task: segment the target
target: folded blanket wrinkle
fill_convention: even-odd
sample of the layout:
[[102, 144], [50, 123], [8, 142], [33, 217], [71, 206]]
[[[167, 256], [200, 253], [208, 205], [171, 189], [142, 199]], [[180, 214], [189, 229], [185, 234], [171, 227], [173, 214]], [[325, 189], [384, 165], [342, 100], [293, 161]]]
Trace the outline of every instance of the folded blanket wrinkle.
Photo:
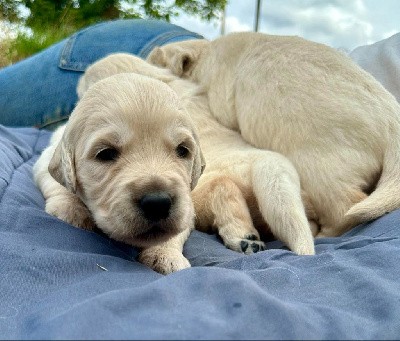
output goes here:
[[323, 238], [316, 241], [316, 256], [299, 257], [282, 247], [282, 242], [267, 243], [268, 250], [248, 256], [226, 249], [216, 236], [194, 231], [185, 245], [184, 253], [193, 267], [164, 277], [135, 261], [137, 252], [134, 248], [111, 240], [102, 235], [74, 228], [44, 212], [44, 200], [32, 181], [31, 168], [41, 150], [46, 146], [50, 133], [33, 129], [12, 129], [0, 127], [0, 150], [7, 156], [0, 159], [2, 176], [10, 180], [7, 186], [3, 186], [0, 204], [0, 317], [0, 331], [2, 338], [80, 338], [194, 339], [215, 338], [263, 339], [324, 338], [336, 339], [349, 338], [396, 338], [400, 333], [399, 316], [400, 284], [398, 280], [400, 265], [397, 260], [400, 249], [399, 210], [361, 226], [338, 238]]

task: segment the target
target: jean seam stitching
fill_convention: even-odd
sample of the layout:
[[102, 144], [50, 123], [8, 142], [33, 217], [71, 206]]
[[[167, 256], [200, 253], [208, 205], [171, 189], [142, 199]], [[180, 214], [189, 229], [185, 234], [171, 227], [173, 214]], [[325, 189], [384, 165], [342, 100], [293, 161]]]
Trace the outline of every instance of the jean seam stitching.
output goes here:
[[67, 40], [65, 45], [62, 50], [58, 66], [64, 70], [68, 70], [79, 71], [81, 70], [75, 70], [80, 68], [81, 63], [72, 61], [67, 62], [67, 60], [70, 60], [71, 58], [73, 48], [78, 37], [85, 33], [86, 32], [104, 24], [106, 23], [99, 23], [99, 24], [91, 26], [81, 31], [80, 31], [73, 35]]
[[58, 66], [63, 69], [64, 69], [67, 63], [67, 59], [69, 59], [71, 55], [72, 48], [73, 46], [77, 35], [73, 35], [73, 36], [69, 38], [62, 50]]
[[[95, 25], [76, 33], [67, 40], [64, 47], [62, 49], [58, 65], [60, 69], [81, 72], [82, 62], [77, 62], [71, 61], [72, 51], [77, 39], [83, 34], [88, 31], [96, 27], [105, 24], [101, 23]], [[204, 39], [204, 37], [196, 33], [188, 31], [183, 32], [181, 31], [171, 31], [169, 32], [161, 33], [143, 46], [138, 53], [138, 57], [139, 56], [143, 58], [147, 56], [154, 47], [161, 45], [171, 39], [182, 36], [193, 36], [193, 38], [197, 38]]]
[[173, 32], [167, 32], [157, 36], [143, 46], [143, 48], [139, 51], [138, 56], [142, 57], [143, 58], [147, 57], [147, 56], [154, 47], [161, 45], [161, 43], [165, 42], [173, 38], [175, 38], [181, 36], [188, 36], [192, 35], [195, 39], [195, 37], [200, 38], [204, 38], [200, 35], [192, 32], [171, 31]]

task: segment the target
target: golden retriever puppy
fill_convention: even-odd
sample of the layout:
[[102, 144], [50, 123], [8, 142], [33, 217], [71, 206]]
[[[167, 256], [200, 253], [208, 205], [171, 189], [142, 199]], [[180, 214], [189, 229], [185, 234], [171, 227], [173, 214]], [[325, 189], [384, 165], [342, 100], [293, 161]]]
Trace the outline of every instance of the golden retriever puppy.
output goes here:
[[135, 74], [118, 74], [100, 81], [87, 90], [75, 108], [67, 124], [54, 133], [50, 145], [42, 154], [34, 166], [34, 177], [46, 200], [46, 212], [76, 226], [91, 229], [96, 226], [112, 238], [140, 248], [139, 261], [159, 272], [165, 274], [189, 267], [189, 262], [182, 254], [183, 245], [194, 226], [194, 210], [190, 191], [195, 187], [204, 165], [202, 156], [192, 122], [182, 107], [177, 95], [162, 82]]
[[289, 160], [279, 153], [255, 148], [244, 141], [240, 134], [223, 126], [212, 117], [208, 104], [207, 98], [204, 93], [187, 93], [184, 89], [195, 89], [192, 83], [185, 80], [177, 80], [170, 83], [171, 88], [178, 92], [198, 130], [200, 142], [207, 166], [192, 194], [196, 215], [196, 229], [207, 232], [217, 232], [227, 247], [233, 250], [250, 254], [264, 249], [264, 243], [259, 243], [260, 235], [265, 239], [270, 232], [278, 239], [282, 241], [294, 252], [300, 255], [314, 255], [314, 240], [302, 200], [299, 177], [294, 167]]
[[[127, 54], [115, 54], [98, 61], [88, 68], [80, 82], [89, 88], [99, 80], [116, 72], [132, 72], [161, 80], [177, 93], [185, 109], [193, 121], [198, 133], [201, 147], [207, 166], [192, 193], [196, 215], [196, 229], [207, 232], [217, 232], [228, 248], [248, 254], [263, 250], [265, 246], [260, 239], [260, 234], [264, 237], [270, 233], [283, 242], [294, 252], [301, 255], [314, 255], [314, 245], [313, 238], [302, 201], [299, 177], [293, 165], [283, 156], [274, 152], [254, 148], [243, 140], [240, 134], [221, 125], [211, 115], [206, 95], [195, 83], [175, 77], [169, 70], [153, 66], [137, 57]], [[308, 213], [313, 212], [308, 207]]]
[[386, 91], [373, 77], [365, 72], [343, 54], [327, 46], [305, 40], [299, 37], [277, 36], [249, 32], [231, 34], [213, 41], [195, 40], [173, 43], [154, 49], [147, 60], [156, 65], [169, 68], [175, 75], [195, 81], [206, 89], [212, 114], [223, 125], [240, 133], [246, 141], [257, 147], [278, 152], [286, 156], [294, 165], [300, 177], [301, 184], [317, 214], [321, 230], [318, 236], [338, 236], [359, 223], [373, 219], [400, 207], [400, 107], [393, 96]]
[[138, 61], [138, 58], [131, 54], [125, 53], [113, 53], [97, 61], [88, 67], [78, 81], [77, 90], [78, 99], [79, 98], [83, 97], [84, 93], [94, 84], [103, 79], [121, 73], [136, 73], [157, 79], [163, 82], [169, 82], [176, 79], [176, 76], [172, 74], [170, 70], [162, 68], [154, 68], [151, 64]]

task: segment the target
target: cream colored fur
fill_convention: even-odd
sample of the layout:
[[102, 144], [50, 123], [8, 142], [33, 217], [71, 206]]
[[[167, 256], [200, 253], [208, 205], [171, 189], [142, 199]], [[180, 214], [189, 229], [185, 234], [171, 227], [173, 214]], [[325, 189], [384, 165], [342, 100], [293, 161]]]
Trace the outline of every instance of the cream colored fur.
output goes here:
[[153, 50], [147, 59], [153, 64], [167, 67], [181, 77], [190, 79], [198, 83], [206, 89], [212, 114], [221, 123], [227, 127], [240, 132], [245, 140], [257, 147], [282, 153], [293, 163], [300, 177], [302, 189], [306, 192], [319, 219], [320, 231], [319, 236], [337, 236], [359, 223], [373, 219], [400, 207], [400, 107], [393, 96], [386, 91], [375, 79], [357, 66], [347, 57], [334, 49], [296, 37], [274, 36], [250, 32], [231, 34], [211, 42], [204, 40], [193, 40], [169, 44]]
[[[198, 131], [200, 142], [207, 166], [192, 194], [196, 213], [196, 227], [200, 230], [218, 232], [226, 246], [236, 251], [247, 253], [252, 253], [264, 249], [264, 244], [260, 239], [260, 233], [264, 236], [271, 232], [295, 252], [302, 255], [314, 255], [314, 245], [312, 235], [301, 196], [299, 177], [293, 165], [284, 157], [278, 153], [257, 149], [246, 143], [238, 133], [226, 128], [215, 120], [211, 115], [206, 96], [197, 85], [172, 75], [168, 70], [155, 67], [136, 57], [126, 54], [115, 54], [100, 60], [87, 69], [84, 79], [80, 81], [90, 88], [96, 81], [110, 75], [109, 69], [113, 72], [132, 72], [155, 78], [168, 84], [178, 95], [183, 105], [193, 121]], [[312, 208], [308, 207], [307, 211], [312, 219]]]
[[[183, 245], [194, 226], [194, 209], [190, 194], [200, 176], [204, 163], [192, 123], [175, 93], [161, 82], [135, 74], [118, 74], [99, 81], [86, 91], [73, 112], [67, 124], [55, 132], [48, 147], [42, 154], [34, 166], [34, 177], [46, 200], [46, 212], [81, 228], [92, 229], [96, 226], [112, 238], [141, 248], [139, 261], [164, 274], [189, 267], [189, 262], [182, 254]], [[173, 200], [168, 216], [157, 221], [144, 216], [140, 203], [145, 196], [153, 193], [165, 193]], [[188, 155], [183, 157], [178, 154], [178, 146], [188, 149]]]

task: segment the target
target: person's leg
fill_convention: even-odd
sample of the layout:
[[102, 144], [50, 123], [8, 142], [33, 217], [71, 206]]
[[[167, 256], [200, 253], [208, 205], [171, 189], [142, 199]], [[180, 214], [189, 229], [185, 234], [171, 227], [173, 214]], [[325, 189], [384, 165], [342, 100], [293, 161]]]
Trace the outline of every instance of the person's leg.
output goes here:
[[161, 21], [147, 20], [119, 20], [98, 24], [87, 28], [35, 55], [15, 64], [0, 70], [0, 124], [11, 126], [35, 126], [41, 128], [53, 129], [62, 122], [65, 122], [73, 109], [77, 100], [76, 87], [78, 80], [84, 70], [95, 61], [109, 54], [116, 52], [127, 52], [145, 58], [154, 47], [177, 41], [202, 38], [199, 34], [188, 31], [178, 26]]

